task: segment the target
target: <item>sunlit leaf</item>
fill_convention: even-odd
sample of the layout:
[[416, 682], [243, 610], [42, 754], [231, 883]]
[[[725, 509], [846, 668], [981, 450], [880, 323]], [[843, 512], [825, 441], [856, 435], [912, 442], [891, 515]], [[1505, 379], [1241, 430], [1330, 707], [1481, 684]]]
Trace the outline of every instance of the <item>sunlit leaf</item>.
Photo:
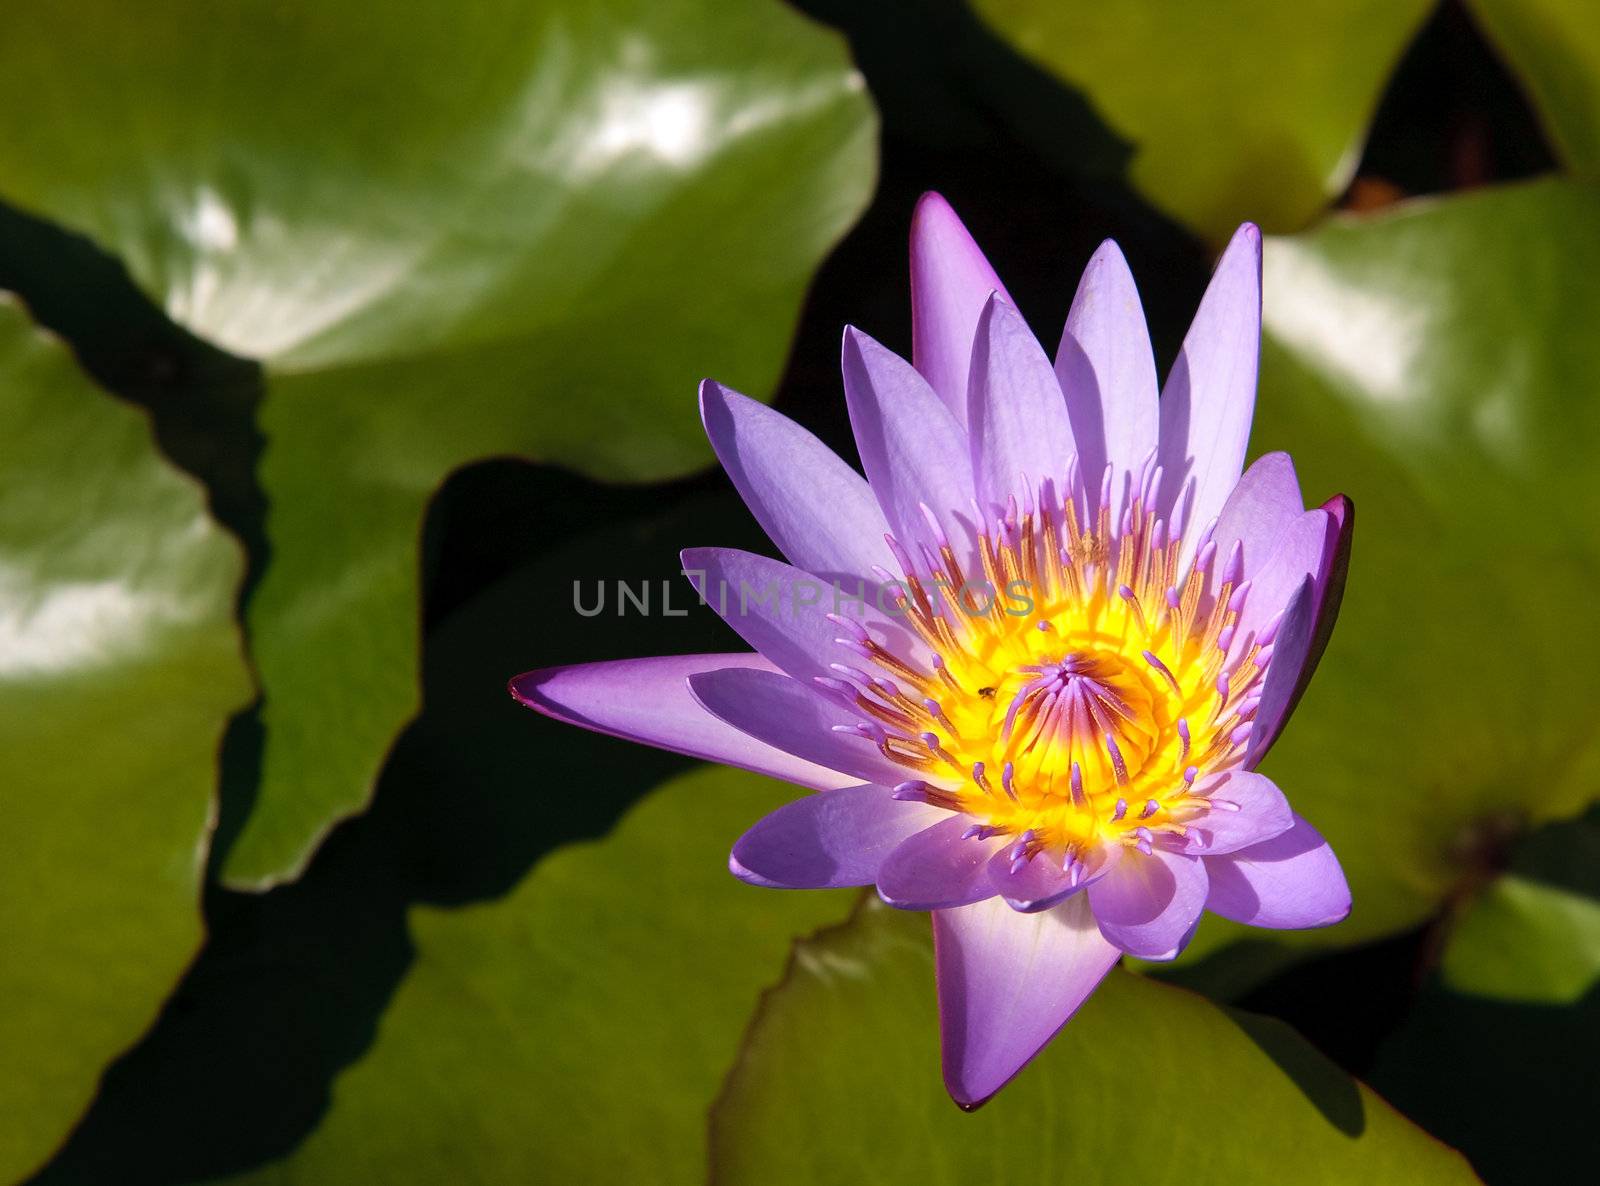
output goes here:
[[[1335, 846], [1353, 887], [1354, 909], [1347, 922], [1330, 930], [1284, 935], [1293, 942], [1350, 943], [1419, 925], [1463, 883], [1481, 881], [1507, 828], [1575, 815], [1600, 792], [1600, 740], [1593, 709], [1600, 696], [1600, 635], [1590, 624], [1600, 559], [1594, 527], [1600, 504], [1589, 461], [1600, 447], [1600, 343], [1591, 330], [1600, 314], [1600, 188], [1549, 182], [1403, 208], [1383, 218], [1338, 221], [1308, 236], [1271, 241], [1266, 259], [1266, 347], [1254, 448], [1290, 448], [1312, 498], [1342, 489], [1357, 505], [1354, 556], [1338, 630], [1314, 682], [1265, 768]], [[1225, 929], [1209, 928], [1197, 946], [1215, 944]]]
[[977, 11], [1024, 52], [1087, 96], [1109, 123], [1135, 146], [1130, 177], [1150, 201], [1215, 241], [1224, 239], [1241, 220], [1254, 220], [1271, 230], [1298, 230], [1347, 186], [1383, 85], [1429, 9], [1428, 0], [1310, 0], [1292, 5], [1266, 0], [1222, 0], [1205, 4], [1174, 4], [1151, 0], [1071, 0], [973, 0]]
[[45, 1158], [89, 1101], [103, 1065], [140, 1036], [201, 942], [199, 887], [212, 821], [217, 749], [226, 720], [250, 695], [231, 609], [242, 567], [238, 550], [207, 516], [203, 492], [159, 457], [145, 418], [92, 386], [60, 343], [36, 330], [13, 300], [0, 297], [0, 1180], [13, 1181]]
[[[786, 894], [739, 885], [726, 871], [727, 848], [745, 826], [795, 794], [795, 789], [721, 768], [705, 768], [667, 784], [631, 812], [607, 840], [562, 849], [550, 856], [504, 901], [457, 910], [419, 909], [410, 918], [418, 957], [385, 1017], [374, 1049], [336, 1085], [333, 1107], [320, 1128], [287, 1160], [246, 1179], [264, 1183], [323, 1183], [361, 1176], [386, 1183], [621, 1182], [693, 1183], [705, 1180], [705, 1116], [761, 988], [778, 978], [792, 938], [843, 917], [853, 896], [847, 892]], [[507, 788], [507, 794], [583, 794], [583, 787], [542, 785], [532, 770], [526, 785]]]
[[843, 1182], [950, 1184], [1060, 1177], [1091, 1186], [1170, 1181], [1233, 1183], [1473, 1182], [1467, 1165], [1326, 1060], [1280, 1022], [1220, 1009], [1192, 993], [1115, 970], [1039, 1059], [976, 1114], [961, 1115], [940, 1087], [932, 953], [926, 916], [909, 915], [873, 904], [847, 924], [800, 945], [783, 984], [767, 995], [712, 1118], [713, 1180], [720, 1185]]
[[295, 873], [331, 822], [363, 807], [386, 748], [417, 704], [417, 543], [425, 500], [448, 471], [485, 454], [527, 454], [612, 478], [652, 479], [708, 461], [695, 413], [694, 384], [707, 371], [757, 395], [771, 389], [809, 272], [862, 207], [873, 181], [874, 116], [841, 42], [779, 3], [729, 0], [428, 0], [395, 14], [352, 2], [163, 0], [136, 6], [102, 0], [67, 7], [30, 0], [9, 7], [0, 48], [0, 95], [11, 131], [0, 144], [0, 196], [84, 232], [126, 261], [136, 279], [185, 328], [266, 366], [264, 485], [270, 554], [246, 619], [265, 694], [266, 755], [254, 811], [223, 869], [232, 884], [262, 884]]

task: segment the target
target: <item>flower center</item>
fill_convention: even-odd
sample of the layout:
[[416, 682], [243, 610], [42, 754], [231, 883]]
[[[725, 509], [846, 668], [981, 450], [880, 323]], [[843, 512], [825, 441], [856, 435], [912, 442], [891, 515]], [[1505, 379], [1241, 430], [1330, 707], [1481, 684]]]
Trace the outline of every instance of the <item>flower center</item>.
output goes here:
[[1186, 834], [1187, 824], [1215, 806], [1196, 791], [1197, 779], [1242, 760], [1277, 624], [1273, 621], [1254, 638], [1235, 638], [1235, 627], [1248, 589], [1237, 548], [1216, 573], [1216, 546], [1207, 542], [1184, 574], [1179, 572], [1182, 544], [1136, 496], [1114, 532], [1105, 509], [1089, 522], [1081, 487], [1056, 505], [1046, 482], [1036, 505], [1018, 508], [978, 531], [979, 574], [965, 574], [947, 540], [918, 567], [897, 544], [905, 574], [900, 605], [903, 618], [931, 652], [927, 670], [902, 658], [855, 627], [844, 644], [879, 668], [873, 675], [842, 665], [831, 689], [870, 717], [857, 730], [919, 776], [897, 787], [896, 794], [972, 815], [976, 832], [1016, 836], [1021, 851], [1064, 851], [1069, 861], [1106, 841], [1148, 849], [1161, 833]]

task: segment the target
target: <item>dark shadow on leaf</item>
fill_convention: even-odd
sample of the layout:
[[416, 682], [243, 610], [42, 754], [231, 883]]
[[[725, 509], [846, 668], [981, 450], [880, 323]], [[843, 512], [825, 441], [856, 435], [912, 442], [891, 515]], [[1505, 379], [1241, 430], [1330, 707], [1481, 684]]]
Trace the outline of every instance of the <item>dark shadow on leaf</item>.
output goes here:
[[1512, 1004], [1461, 995], [1432, 984], [1383, 1049], [1370, 1081], [1415, 1122], [1462, 1152], [1489, 1186], [1588, 1181], [1594, 1176], [1595, 1133], [1592, 1118], [1600, 1106], [1600, 986], [1571, 1006]]
[[[245, 548], [247, 568], [239, 596], [240, 614], [270, 561], [266, 530], [267, 498], [257, 479], [257, 465], [265, 442], [255, 418], [264, 391], [260, 366], [217, 349], [174, 324], [134, 283], [122, 264], [86, 239], [0, 203], [0, 288], [17, 292], [38, 321], [68, 342], [84, 369], [107, 390], [144, 408], [150, 414], [157, 442], [168, 458], [204, 485], [212, 514]], [[262, 730], [258, 704], [245, 709], [231, 722], [222, 747], [218, 824], [210, 853], [213, 870], [242, 825], [254, 800], [260, 770]]]
[[[412, 959], [405, 912], [416, 903], [454, 904], [494, 897], [509, 890], [546, 851], [568, 842], [600, 836], [646, 791], [690, 765], [687, 759], [559, 725], [512, 702], [504, 683], [521, 668], [648, 653], [739, 648], [730, 631], [695, 600], [677, 570], [677, 550], [686, 537], [757, 548], [763, 544], [731, 491], [707, 490], [707, 478], [644, 490], [608, 487], [524, 463], [494, 462], [456, 475], [434, 503], [425, 551], [434, 565], [424, 663], [424, 710], [397, 742], [370, 813], [336, 827], [300, 880], [259, 895], [212, 888], [205, 903], [210, 939], [148, 1036], [106, 1072], [99, 1096], [57, 1157], [33, 1181], [41, 1186], [194, 1182], [226, 1176], [286, 1155], [312, 1130], [328, 1106], [333, 1079], [371, 1045], [381, 1015]], [[675, 584], [681, 618], [616, 613], [617, 581], [660, 593], [663, 580]], [[577, 576], [613, 586], [607, 613], [586, 619], [573, 610], [571, 581]], [[435, 613], [436, 595], [451, 608]]]
[[1364, 1106], [1357, 1083], [1334, 1063], [1319, 1052], [1286, 1024], [1274, 1018], [1228, 1009], [1227, 1015], [1294, 1083], [1330, 1124], [1349, 1137], [1359, 1137], [1365, 1128]]

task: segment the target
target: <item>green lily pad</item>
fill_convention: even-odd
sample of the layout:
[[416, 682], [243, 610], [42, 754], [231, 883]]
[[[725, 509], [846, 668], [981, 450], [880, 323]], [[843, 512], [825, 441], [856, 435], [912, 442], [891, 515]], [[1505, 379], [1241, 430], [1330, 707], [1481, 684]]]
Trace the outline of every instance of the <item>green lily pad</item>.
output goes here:
[[1577, 1001], [1600, 979], [1600, 901], [1579, 893], [1510, 875], [1497, 879], [1477, 897], [1454, 928], [1440, 969], [1446, 983], [1457, 991], [1511, 1001], [1570, 1003]]
[[217, 748], [227, 720], [251, 695], [232, 612], [242, 564], [238, 550], [207, 516], [203, 492], [159, 457], [146, 419], [92, 386], [59, 341], [35, 329], [16, 302], [0, 296], [0, 953], [0, 1180], [15, 1181], [44, 1159], [90, 1100], [102, 1067], [139, 1037], [201, 943], [200, 884], [212, 823]]
[[1215, 242], [1222, 242], [1242, 220], [1256, 221], [1270, 231], [1296, 231], [1311, 222], [1348, 184], [1384, 84], [1432, 5], [1426, 0], [1313, 0], [1289, 5], [1266, 0], [1227, 0], [1190, 6], [1143, 0], [1061, 3], [1050, 0], [973, 0], [978, 13], [1022, 52], [1087, 96], [1111, 126], [1135, 146], [1130, 178], [1150, 201]]
[[[1309, 235], [1269, 241], [1265, 269], [1266, 340], [1254, 449], [1290, 449], [1310, 498], [1344, 490], [1357, 505], [1354, 555], [1338, 629], [1314, 681], [1264, 768], [1333, 844], [1353, 887], [1354, 911], [1338, 928], [1281, 935], [1292, 943], [1352, 943], [1420, 925], [1464, 883], [1483, 881], [1509, 828], [1572, 816], [1600, 796], [1600, 744], [1592, 709], [1600, 697], [1600, 634], [1588, 626], [1600, 560], [1594, 526], [1600, 503], [1587, 460], [1600, 448], [1600, 347], [1591, 330], [1600, 314], [1600, 187], [1554, 181], [1405, 206], [1377, 219], [1340, 219]], [[1242, 931], [1207, 923], [1194, 950], [1204, 950]]]
[[[854, 896], [850, 892], [784, 893], [742, 886], [726, 872], [727, 850], [742, 828], [796, 794], [793, 788], [732, 770], [705, 767], [664, 785], [630, 812], [610, 838], [554, 852], [504, 901], [457, 910], [418, 908], [410, 917], [417, 958], [382, 1022], [375, 1048], [336, 1084], [331, 1110], [318, 1130], [290, 1158], [239, 1181], [316, 1184], [364, 1176], [387, 1183], [618, 1182], [694, 1183], [705, 1180], [705, 1117], [761, 988], [777, 979], [793, 938], [844, 917]], [[584, 794], [583, 787], [528, 787], [516, 794]]]
[[713, 1181], [722, 1185], [869, 1181], [927, 1186], [1062, 1175], [1085, 1185], [1189, 1181], [1240, 1183], [1469, 1183], [1476, 1180], [1461, 1158], [1426, 1135], [1276, 1021], [1224, 1010], [1183, 990], [1115, 970], [1040, 1057], [994, 1099], [973, 1115], [959, 1114], [940, 1086], [932, 950], [927, 919], [870, 903], [851, 922], [799, 945], [784, 982], [766, 997], [712, 1117]]
[[1581, 821], [1554, 825], [1531, 837], [1515, 854], [1511, 869], [1475, 893], [1451, 927], [1440, 970], [1444, 985], [1458, 992], [1516, 1002], [1572, 1005], [1600, 983], [1600, 811], [1593, 811]]
[[1466, 5], [1497, 51], [1505, 58], [1530, 98], [1559, 156], [1574, 167], [1591, 174], [1600, 169], [1600, 23], [1596, 22], [1593, 7], [1584, 0], [1467, 0]]
[[125, 260], [136, 281], [188, 330], [265, 366], [263, 485], [269, 555], [246, 619], [264, 694], [265, 758], [254, 811], [222, 867], [229, 884], [255, 887], [295, 874], [331, 823], [364, 807], [387, 746], [418, 705], [418, 539], [425, 502], [447, 472], [484, 455], [524, 454], [614, 479], [647, 480], [687, 471], [710, 459], [695, 416], [694, 383], [709, 370], [753, 394], [771, 389], [811, 270], [862, 208], [874, 182], [874, 114], [840, 40], [779, 3], [730, 0], [428, 0], [397, 15], [352, 2], [160, 0], [134, 8], [107, 0], [72, 7], [27, 0], [9, 13], [14, 36], [0, 40], [0, 96], [14, 131], [0, 145], [0, 195], [85, 234]]

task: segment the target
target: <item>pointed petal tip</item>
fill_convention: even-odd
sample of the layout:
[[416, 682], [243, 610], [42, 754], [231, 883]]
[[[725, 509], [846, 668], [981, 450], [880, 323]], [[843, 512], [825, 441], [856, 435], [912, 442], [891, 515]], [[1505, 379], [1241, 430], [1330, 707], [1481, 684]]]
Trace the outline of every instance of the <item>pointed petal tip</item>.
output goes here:
[[534, 697], [540, 683], [549, 669], [537, 669], [516, 675], [507, 681], [507, 690], [512, 699], [525, 706], [542, 712]]
[[947, 1073], [944, 1081], [947, 1092], [954, 1103], [964, 1113], [971, 1114], [984, 1106], [998, 1093], [998, 1089], [978, 1098], [969, 1098], [967, 1093], [960, 1085], [953, 1083]]
[[937, 190], [927, 190], [920, 195], [914, 206], [913, 219], [914, 225], [921, 220], [929, 217], [948, 216], [954, 217], [954, 211], [948, 200]]
[[536, 669], [517, 675], [508, 681], [507, 689], [513, 700], [543, 716], [566, 723], [571, 723], [572, 715], [569, 709], [545, 693], [545, 686], [567, 673], [583, 668], [586, 664], [575, 664]]
[[1114, 267], [1123, 272], [1128, 273], [1131, 279], [1131, 269], [1128, 264], [1124, 253], [1115, 239], [1107, 238], [1102, 240], [1093, 253], [1085, 270], [1109, 266]]
[[743, 882], [765, 888], [771, 888], [772, 884], [751, 871], [741, 864], [731, 850], [728, 857], [728, 869], [731, 875]]
[[1353, 500], [1347, 495], [1341, 493], [1333, 496], [1326, 501], [1318, 508], [1328, 514], [1339, 527], [1341, 531], [1348, 531], [1352, 525], [1354, 510]]

